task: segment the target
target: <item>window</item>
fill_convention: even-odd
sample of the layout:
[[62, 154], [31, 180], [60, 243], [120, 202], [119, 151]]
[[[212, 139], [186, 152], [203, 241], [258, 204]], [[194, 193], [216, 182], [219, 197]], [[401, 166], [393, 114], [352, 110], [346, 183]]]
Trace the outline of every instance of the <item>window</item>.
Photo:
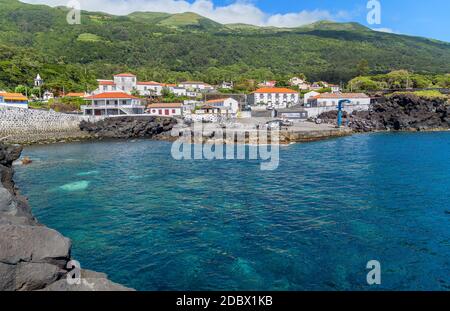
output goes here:
[[116, 91], [116, 86], [112, 86], [112, 90], [115, 91]]
[[176, 110], [174, 109], [172, 109], [172, 114], [175, 114], [176, 112]]
[[106, 85], [104, 86], [103, 87], [103, 91], [107, 91], [108, 87]]
[[156, 109], [152, 109], [152, 113], [156, 113]]
[[162, 113], [162, 109], [159, 109], [158, 112], [159, 116], [160, 115], [164, 114]]

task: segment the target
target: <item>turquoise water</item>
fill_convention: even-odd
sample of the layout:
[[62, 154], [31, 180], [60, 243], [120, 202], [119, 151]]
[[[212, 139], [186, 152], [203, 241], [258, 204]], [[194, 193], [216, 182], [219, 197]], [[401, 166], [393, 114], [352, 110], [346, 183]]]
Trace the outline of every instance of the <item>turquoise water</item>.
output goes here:
[[[29, 147], [23, 152], [35, 161], [28, 167], [17, 166], [16, 180], [23, 193], [29, 197], [34, 213], [42, 223], [58, 230], [73, 240], [73, 256], [86, 268], [107, 273], [112, 280], [142, 290], [450, 290], [450, 132], [441, 133], [381, 134], [360, 135], [312, 143], [291, 145], [281, 148], [279, 169], [274, 171], [261, 171], [259, 161], [174, 161], [170, 155], [171, 143], [140, 140], [129, 142], [117, 141]], [[366, 265], [371, 259], [381, 262], [382, 285], [370, 287], [366, 281]]]

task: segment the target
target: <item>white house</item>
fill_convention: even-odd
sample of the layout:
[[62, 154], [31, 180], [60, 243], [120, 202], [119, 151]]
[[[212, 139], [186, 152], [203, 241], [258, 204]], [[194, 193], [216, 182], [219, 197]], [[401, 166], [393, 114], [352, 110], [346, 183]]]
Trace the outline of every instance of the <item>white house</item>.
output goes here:
[[363, 93], [326, 93], [311, 97], [310, 97], [307, 103], [304, 104], [305, 109], [308, 111], [308, 117], [314, 117], [324, 112], [330, 111], [337, 110], [338, 104], [340, 100], [348, 100], [351, 102], [343, 105], [343, 110], [351, 114], [354, 111], [365, 111], [369, 110], [370, 106], [370, 97]]
[[85, 99], [89, 104], [81, 106], [84, 115], [104, 116], [125, 115], [143, 114], [145, 107], [142, 103], [141, 99], [124, 92], [104, 92], [106, 93], [94, 94], [94, 95], [85, 97]]
[[156, 116], [175, 117], [179, 117], [183, 115], [183, 104], [181, 103], [155, 103], [157, 104], [152, 104], [147, 106], [147, 110], [150, 115]]
[[116, 86], [116, 90], [118, 91], [122, 91], [127, 93], [131, 93], [132, 91], [137, 89], [137, 78], [134, 74], [128, 73], [124, 73], [120, 74], [114, 75], [114, 83]]
[[260, 88], [248, 96], [248, 103], [252, 108], [252, 110], [259, 110], [275, 108], [284, 108], [295, 105], [299, 103], [299, 93], [291, 89], [285, 88]]
[[189, 91], [205, 92], [214, 90], [214, 88], [209, 84], [203, 82], [195, 81], [187, 81], [183, 82], [180, 82], [178, 86], [182, 88], [184, 88]]
[[340, 92], [340, 87], [339, 85], [329, 84], [329, 86], [331, 89], [332, 93], [336, 93]]
[[176, 84], [164, 84], [164, 88], [167, 89], [176, 96], [180, 97], [184, 97], [187, 96], [187, 91], [185, 88], [177, 86]]
[[278, 82], [274, 80], [270, 80], [272, 81], [264, 81], [258, 84], [258, 86], [263, 88], [264, 87], [275, 87], [276, 83]]
[[113, 80], [97, 80], [98, 84], [98, 88], [92, 92], [94, 93], [92, 94], [99, 94], [105, 92], [113, 92], [117, 91], [117, 89], [116, 85]]
[[310, 84], [306, 82], [306, 81], [302, 79], [297, 77], [294, 77], [290, 79], [289, 82], [291, 86], [296, 86], [300, 89], [298, 90], [307, 90], [310, 88]]
[[23, 95], [19, 93], [11, 93], [0, 91], [0, 108], [17, 108], [28, 109], [28, 98]]
[[49, 101], [50, 99], [54, 99], [54, 95], [53, 93], [49, 91], [45, 91], [43, 94], [43, 100], [45, 101]]
[[162, 95], [162, 91], [164, 87], [164, 84], [152, 81], [148, 81], [150, 82], [137, 82], [136, 86], [136, 90], [138, 91], [140, 95], [147, 96], [160, 96]]
[[124, 92], [130, 94], [134, 91], [138, 91], [140, 95], [147, 96], [161, 96], [164, 84], [158, 82], [152, 81], [144, 82], [138, 81], [136, 75], [129, 73], [122, 73], [113, 76], [113, 80], [105, 80], [101, 79], [97, 80], [99, 86], [92, 94], [98, 94], [106, 92]]
[[223, 81], [219, 86], [220, 89], [223, 89], [230, 90], [234, 88], [234, 84], [233, 82], [229, 82]]
[[309, 92], [305, 94], [304, 95], [304, 103], [307, 103], [309, 99], [309, 98], [320, 95], [321, 94], [315, 91], [310, 91], [312, 92]]
[[228, 112], [233, 115], [236, 116], [239, 110], [239, 102], [236, 100], [232, 98], [223, 98], [221, 99], [217, 99], [206, 101], [206, 105], [212, 106], [215, 107], [220, 107], [218, 108], [224, 107], [229, 109]]

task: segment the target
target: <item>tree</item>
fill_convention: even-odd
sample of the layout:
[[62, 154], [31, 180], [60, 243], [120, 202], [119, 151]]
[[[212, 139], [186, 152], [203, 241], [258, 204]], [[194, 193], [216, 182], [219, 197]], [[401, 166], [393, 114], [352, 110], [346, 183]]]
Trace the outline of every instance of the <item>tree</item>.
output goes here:
[[367, 60], [363, 59], [357, 65], [357, 72], [358, 76], [365, 76], [369, 74], [370, 70], [369, 64]]
[[381, 86], [378, 82], [374, 81], [369, 77], [356, 77], [349, 82], [349, 87], [354, 91], [365, 91], [380, 90]]
[[25, 86], [22, 85], [18, 85], [15, 89], [15, 93], [19, 93], [25, 95], [26, 95], [27, 90]]

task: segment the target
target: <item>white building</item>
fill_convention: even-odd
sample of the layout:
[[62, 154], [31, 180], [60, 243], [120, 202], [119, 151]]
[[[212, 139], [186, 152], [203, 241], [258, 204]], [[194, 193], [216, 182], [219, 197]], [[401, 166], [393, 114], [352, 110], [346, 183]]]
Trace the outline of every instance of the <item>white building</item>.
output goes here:
[[131, 93], [132, 91], [137, 89], [137, 78], [134, 74], [126, 73], [121, 73], [123, 74], [118, 74], [113, 76], [114, 80], [113, 81], [116, 87], [116, 90], [128, 93]]
[[181, 82], [178, 86], [182, 88], [184, 88], [188, 91], [192, 91], [203, 92], [213, 91], [214, 89], [211, 85], [203, 82], [195, 81], [186, 81], [185, 82]]
[[53, 93], [49, 91], [45, 91], [43, 94], [43, 100], [47, 102], [51, 99], [54, 99], [54, 95]]
[[314, 97], [319, 95], [321, 94], [315, 91], [312, 91], [304, 94], [304, 100], [303, 98], [304, 103], [307, 103], [309, 99], [309, 98]]
[[136, 90], [138, 91], [140, 95], [147, 96], [160, 96], [162, 95], [162, 91], [164, 87], [164, 84], [152, 81], [148, 81], [150, 82], [137, 82], [136, 86]]
[[236, 116], [239, 110], [239, 102], [236, 100], [232, 98], [223, 98], [221, 99], [217, 99], [206, 101], [206, 105], [207, 105], [220, 108], [223, 107], [228, 108], [228, 112], [232, 115]]
[[293, 90], [286, 88], [260, 88], [248, 96], [248, 103], [252, 108], [252, 110], [259, 110], [277, 108], [284, 108], [295, 105], [299, 103], [299, 93]]
[[306, 81], [302, 79], [297, 77], [294, 77], [290, 79], [289, 82], [291, 86], [296, 86], [300, 89], [298, 90], [307, 90], [310, 88], [310, 84], [306, 82]]
[[223, 89], [230, 90], [234, 88], [234, 84], [233, 82], [229, 82], [223, 81], [219, 86], [220, 89]]
[[154, 116], [175, 117], [181, 117], [183, 114], [183, 104], [181, 103], [155, 103], [157, 104], [152, 104], [147, 106], [147, 110], [150, 115]]
[[270, 80], [272, 81], [264, 81], [258, 84], [258, 86], [263, 88], [264, 87], [275, 87], [276, 83], [278, 82], [274, 80]]
[[319, 115], [324, 112], [337, 110], [338, 104], [340, 100], [348, 100], [351, 102], [343, 105], [343, 111], [350, 113], [354, 111], [365, 111], [369, 110], [370, 106], [370, 97], [363, 93], [325, 93], [309, 98], [308, 102], [303, 105], [308, 112], [308, 117], [315, 117]]
[[23, 95], [19, 93], [11, 93], [0, 91], [0, 108], [15, 108], [28, 109], [28, 98]]
[[329, 84], [329, 86], [331, 89], [332, 93], [336, 93], [340, 92], [340, 87], [339, 85]]
[[81, 106], [84, 115], [103, 116], [126, 115], [130, 115], [143, 114], [145, 109], [141, 99], [124, 92], [107, 92], [103, 93], [97, 94], [90, 96], [84, 98], [90, 104]]
[[187, 96], [187, 91], [185, 88], [177, 86], [176, 84], [164, 84], [164, 88], [170, 90], [168, 91], [174, 94], [174, 95], [179, 97], [183, 97]]
[[165, 85], [161, 83], [153, 81], [144, 82], [138, 81], [136, 75], [129, 73], [121, 73], [113, 76], [113, 80], [105, 80], [101, 79], [97, 80], [99, 87], [92, 94], [98, 94], [106, 92], [124, 92], [130, 94], [134, 91], [138, 91], [140, 95], [145, 96], [162, 96], [162, 91]]

